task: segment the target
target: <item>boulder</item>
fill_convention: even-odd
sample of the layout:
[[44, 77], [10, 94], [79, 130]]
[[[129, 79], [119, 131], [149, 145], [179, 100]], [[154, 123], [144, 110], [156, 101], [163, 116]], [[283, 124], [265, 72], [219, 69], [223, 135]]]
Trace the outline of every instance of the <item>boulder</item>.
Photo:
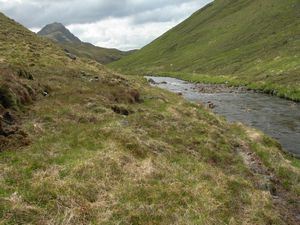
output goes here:
[[151, 78], [147, 81], [151, 84], [156, 85], [158, 83], [156, 82]]
[[73, 60], [76, 60], [78, 58], [76, 56], [68, 52], [64, 53], [66, 54], [66, 56]]
[[209, 105], [207, 106], [211, 109], [213, 109], [217, 106], [215, 104], [210, 101], [206, 103]]

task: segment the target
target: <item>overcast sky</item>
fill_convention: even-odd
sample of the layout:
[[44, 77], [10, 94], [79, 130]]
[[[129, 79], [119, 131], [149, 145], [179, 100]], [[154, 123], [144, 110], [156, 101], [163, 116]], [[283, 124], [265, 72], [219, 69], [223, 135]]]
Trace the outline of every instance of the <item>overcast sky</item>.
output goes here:
[[147, 44], [171, 28], [185, 19], [212, 0], [0, 0], [0, 11], [32, 30], [37, 31], [47, 24], [54, 22], [61, 22], [83, 41], [92, 43], [98, 46], [127, 50], [140, 48]]

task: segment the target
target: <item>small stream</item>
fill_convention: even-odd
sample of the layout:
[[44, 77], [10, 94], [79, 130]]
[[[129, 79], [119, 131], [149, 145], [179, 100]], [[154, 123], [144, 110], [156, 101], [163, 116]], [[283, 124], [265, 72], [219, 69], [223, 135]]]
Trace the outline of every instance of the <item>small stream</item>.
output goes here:
[[201, 102], [205, 104], [209, 103], [215, 108], [211, 109], [216, 113], [224, 116], [231, 122], [241, 122], [245, 124], [259, 129], [279, 141], [285, 150], [300, 158], [300, 103], [297, 103], [276, 97], [261, 93], [256, 93], [248, 91], [232, 90], [224, 90], [216, 89], [216, 92], [203, 90], [198, 84], [191, 83], [174, 78], [164, 77], [146, 77], [147, 80], [152, 79], [156, 83], [152, 85], [171, 91], [175, 93], [180, 93], [187, 99], [194, 102]]

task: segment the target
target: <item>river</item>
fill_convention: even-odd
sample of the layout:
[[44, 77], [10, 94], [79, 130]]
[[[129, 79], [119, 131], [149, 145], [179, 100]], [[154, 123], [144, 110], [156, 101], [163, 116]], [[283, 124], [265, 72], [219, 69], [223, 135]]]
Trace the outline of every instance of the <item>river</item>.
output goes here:
[[206, 88], [199, 88], [199, 84], [191, 83], [177, 79], [168, 77], [151, 77], [147, 76], [146, 79], [152, 79], [154, 85], [172, 92], [181, 94], [188, 100], [194, 102], [201, 102], [205, 104], [210, 104], [214, 112], [224, 116], [231, 122], [241, 122], [247, 125], [261, 130], [270, 136], [278, 140], [285, 150], [300, 158], [300, 104], [273, 96], [261, 93], [256, 93], [249, 91], [234, 89], [222, 89], [214, 88], [217, 90], [214, 94], [213, 91], [207, 91]]

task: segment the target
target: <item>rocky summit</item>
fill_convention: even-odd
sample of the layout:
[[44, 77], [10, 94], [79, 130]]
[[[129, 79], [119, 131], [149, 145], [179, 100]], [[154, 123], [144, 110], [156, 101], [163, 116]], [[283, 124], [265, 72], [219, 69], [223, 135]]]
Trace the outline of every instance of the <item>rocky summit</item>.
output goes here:
[[43, 28], [37, 33], [38, 35], [47, 37], [56, 41], [60, 43], [75, 43], [80, 44], [81, 42], [81, 40], [69, 31], [63, 24], [55, 22], [56, 23], [49, 24], [47, 25]]

